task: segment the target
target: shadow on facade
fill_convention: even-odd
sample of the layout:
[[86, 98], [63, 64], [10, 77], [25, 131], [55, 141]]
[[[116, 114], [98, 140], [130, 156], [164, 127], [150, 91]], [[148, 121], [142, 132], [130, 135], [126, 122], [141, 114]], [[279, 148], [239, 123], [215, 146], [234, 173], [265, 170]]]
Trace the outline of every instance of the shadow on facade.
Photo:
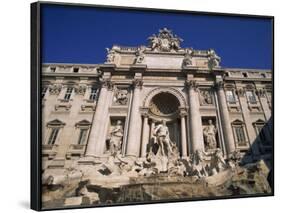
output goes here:
[[269, 119], [261, 130], [259, 134], [256, 138], [251, 147], [246, 153], [242, 159], [241, 162], [242, 165], [254, 163], [263, 160], [269, 170], [269, 173], [267, 179], [270, 186], [273, 189], [274, 174], [273, 169], [274, 169], [273, 160], [273, 138], [274, 140], [273, 133], [273, 121], [271, 116], [270, 119]]

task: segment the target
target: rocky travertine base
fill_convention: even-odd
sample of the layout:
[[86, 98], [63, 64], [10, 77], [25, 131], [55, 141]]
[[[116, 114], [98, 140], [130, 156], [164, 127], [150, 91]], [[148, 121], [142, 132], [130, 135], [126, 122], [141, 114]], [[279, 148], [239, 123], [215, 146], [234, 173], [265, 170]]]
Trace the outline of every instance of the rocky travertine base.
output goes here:
[[[50, 208], [89, 205], [117, 204], [131, 202], [142, 202], [162, 200], [204, 198], [211, 198], [223, 196], [228, 196], [266, 194], [271, 194], [271, 189], [267, 180], [269, 170], [263, 161], [239, 166], [233, 162], [229, 161], [224, 169], [215, 169], [210, 168], [211, 162], [203, 167], [199, 167], [194, 165], [189, 165], [189, 161], [181, 161], [175, 162], [169, 167], [170, 161], [156, 159], [148, 161], [124, 161], [110, 156], [106, 162], [89, 165], [77, 163], [75, 166], [65, 170], [57, 169], [50, 169], [45, 171], [43, 175], [43, 208]], [[203, 169], [206, 174], [202, 173]]]

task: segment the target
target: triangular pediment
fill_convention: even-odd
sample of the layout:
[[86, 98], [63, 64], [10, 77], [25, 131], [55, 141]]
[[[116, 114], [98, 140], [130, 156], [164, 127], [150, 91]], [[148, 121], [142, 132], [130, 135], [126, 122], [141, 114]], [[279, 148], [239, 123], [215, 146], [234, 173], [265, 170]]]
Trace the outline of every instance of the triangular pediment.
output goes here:
[[82, 120], [75, 124], [77, 125], [74, 126], [87, 126], [91, 125], [91, 121], [90, 123], [89, 121], [84, 119], [85, 120]]
[[65, 123], [58, 119], [54, 119], [54, 120], [48, 122], [47, 125], [50, 126], [64, 126], [65, 124]]
[[266, 122], [264, 120], [260, 119], [259, 119], [253, 123], [258, 124], [264, 124]]
[[238, 119], [237, 119], [233, 121], [232, 124], [243, 124], [244, 122]]

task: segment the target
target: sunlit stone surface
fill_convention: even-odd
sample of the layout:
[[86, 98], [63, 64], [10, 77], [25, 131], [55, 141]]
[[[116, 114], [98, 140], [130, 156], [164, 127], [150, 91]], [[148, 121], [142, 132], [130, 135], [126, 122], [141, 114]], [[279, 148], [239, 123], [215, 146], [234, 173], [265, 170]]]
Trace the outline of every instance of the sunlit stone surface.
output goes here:
[[107, 50], [106, 62], [102, 64], [42, 64], [42, 116], [43, 204], [45, 208], [64, 207], [84, 205], [101, 205], [114, 203], [156, 201], [171, 199], [212, 198], [224, 196], [266, 194], [271, 194], [272, 160], [272, 140], [271, 99], [272, 87], [271, 70], [262, 70], [225, 68], [220, 66], [221, 59], [214, 50], [197, 50], [181, 47], [182, 40], [171, 31], [165, 28], [156, 35], [150, 36], [148, 46], [129, 47], [115, 46]]

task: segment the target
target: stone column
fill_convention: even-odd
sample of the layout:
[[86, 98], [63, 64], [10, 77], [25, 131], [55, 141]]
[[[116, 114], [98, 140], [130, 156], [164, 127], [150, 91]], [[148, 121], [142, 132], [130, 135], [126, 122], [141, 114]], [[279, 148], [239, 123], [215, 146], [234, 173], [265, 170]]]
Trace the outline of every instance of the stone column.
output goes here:
[[144, 113], [143, 115], [143, 119], [142, 136], [142, 144], [141, 153], [141, 157], [146, 157], [147, 145], [149, 141], [149, 132], [148, 117], [147, 113]]
[[226, 149], [228, 155], [235, 151], [235, 144], [232, 130], [230, 122], [229, 113], [227, 104], [224, 90], [222, 81], [218, 82], [217, 85], [218, 99], [219, 105], [219, 110], [221, 117], [221, 121]]
[[141, 141], [141, 117], [139, 108], [140, 106], [140, 95], [142, 83], [142, 81], [138, 79], [137, 78], [134, 82], [133, 100], [132, 101], [131, 112], [129, 126], [129, 132], [128, 137], [127, 150], [126, 154], [129, 156], [139, 157], [140, 151]]
[[190, 124], [191, 143], [192, 153], [193, 153], [197, 150], [204, 150], [203, 132], [202, 125], [202, 121], [200, 113], [200, 107], [197, 89], [197, 85], [195, 81], [193, 80], [192, 80], [187, 82], [188, 90], [189, 104]]
[[[179, 148], [180, 144], [180, 142], [178, 138], [178, 121], [176, 120], [173, 124], [173, 128], [174, 132], [173, 130], [173, 136], [174, 140], [173, 140]], [[171, 138], [171, 135], [170, 136]]]
[[186, 135], [187, 141], [187, 149], [188, 153], [187, 153], [188, 155], [192, 154], [192, 149], [191, 144], [190, 140], [191, 142], [191, 136], [190, 138], [191, 133], [189, 132], [191, 132], [190, 127], [190, 121], [189, 116], [186, 116], [186, 123], [187, 137]]
[[153, 132], [155, 128], [155, 123], [152, 119], [150, 126], [150, 140], [151, 140], [153, 136]]
[[103, 154], [106, 150], [106, 141], [107, 137], [108, 129], [110, 122], [109, 111], [108, 109], [111, 105], [113, 97], [113, 85], [111, 85], [108, 87], [107, 94], [107, 98], [104, 109], [104, 113], [103, 118], [104, 118], [102, 123], [100, 123], [101, 126], [99, 134], [100, 136], [99, 135], [100, 146], [98, 147], [99, 149], [99, 153]]
[[187, 145], [186, 130], [185, 119], [186, 113], [180, 113], [181, 119], [181, 142], [182, 156], [183, 158], [187, 157]]
[[102, 148], [104, 147], [102, 143], [106, 143], [105, 142], [100, 140], [101, 136], [101, 132], [103, 128], [102, 126], [107, 118], [107, 113], [105, 113], [108, 109], [108, 100], [107, 102], [108, 96], [108, 89], [111, 85], [112, 84], [108, 81], [104, 81], [102, 87], [100, 91], [99, 98], [97, 102], [96, 110], [95, 111], [93, 122], [90, 133], [86, 152], [86, 156], [90, 156], [97, 157], [102, 156], [103, 152]]

